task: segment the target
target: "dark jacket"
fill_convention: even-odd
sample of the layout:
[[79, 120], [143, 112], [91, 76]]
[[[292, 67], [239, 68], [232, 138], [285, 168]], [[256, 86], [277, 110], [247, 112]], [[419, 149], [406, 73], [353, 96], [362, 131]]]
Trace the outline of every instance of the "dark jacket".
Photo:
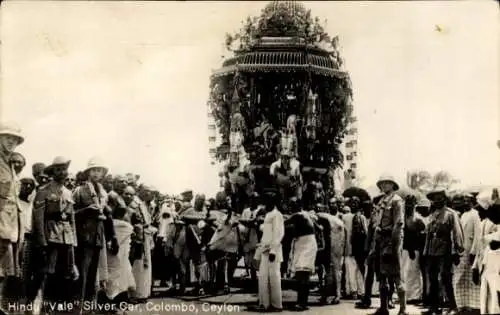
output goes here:
[[76, 188], [73, 194], [75, 214], [75, 219], [78, 245], [101, 247], [105, 246], [107, 240], [109, 241], [114, 238], [115, 234], [111, 214], [105, 211], [106, 216], [106, 220], [102, 221], [99, 218], [99, 212], [94, 209], [88, 209], [91, 205], [96, 204], [96, 198], [100, 204], [107, 205], [108, 197], [101, 183], [97, 185], [99, 192], [94, 193], [89, 182]]

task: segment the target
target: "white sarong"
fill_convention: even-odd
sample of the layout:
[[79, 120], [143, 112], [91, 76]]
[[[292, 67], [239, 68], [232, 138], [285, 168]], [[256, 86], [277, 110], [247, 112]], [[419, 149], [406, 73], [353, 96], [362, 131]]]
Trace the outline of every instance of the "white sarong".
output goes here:
[[419, 252], [415, 250], [415, 256], [414, 260], [410, 259], [408, 251], [404, 249], [402, 257], [402, 265], [405, 283], [406, 288], [405, 288], [407, 296], [408, 301], [416, 300], [420, 300], [422, 296], [423, 285], [423, 281], [421, 272], [419, 264]]
[[347, 295], [353, 294], [364, 295], [364, 277], [361, 273], [355, 260], [353, 256], [345, 256], [345, 287]]
[[152, 242], [153, 238], [151, 233], [146, 232], [144, 242], [144, 252], [142, 258], [134, 261], [132, 268], [132, 272], [136, 283], [136, 289], [133, 295], [133, 297], [141, 299], [145, 299], [149, 298], [151, 293], [152, 279], [151, 256]]
[[132, 225], [125, 221], [113, 220], [114, 227], [118, 243], [119, 243], [119, 252], [115, 257], [109, 253], [107, 254], [108, 270], [108, 281], [106, 287], [106, 294], [109, 299], [113, 299], [119, 294], [135, 288], [135, 281], [132, 272], [132, 268], [129, 259], [131, 236], [133, 232], [133, 228]]
[[299, 237], [293, 240], [292, 247], [290, 263], [291, 262], [290, 270], [292, 274], [298, 271], [306, 271], [311, 273], [315, 271], [315, 263], [317, 251], [318, 249], [316, 240], [315, 235], [307, 235]]
[[481, 278], [480, 299], [480, 308], [481, 314], [500, 314], [500, 302], [498, 298], [498, 293], [500, 290], [500, 250], [491, 250], [487, 248], [485, 253], [485, 257], [484, 261], [485, 263]]

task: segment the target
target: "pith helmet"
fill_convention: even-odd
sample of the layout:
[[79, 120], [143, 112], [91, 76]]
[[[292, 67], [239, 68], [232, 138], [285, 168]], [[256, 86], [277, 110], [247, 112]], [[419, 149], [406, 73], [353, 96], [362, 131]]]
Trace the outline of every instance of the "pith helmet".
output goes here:
[[390, 175], [385, 174], [381, 176], [377, 182], [377, 186], [380, 190], [381, 188], [382, 183], [387, 182], [389, 182], [393, 184], [394, 188], [394, 190], [399, 190], [399, 186], [397, 182], [395, 181], [394, 177]]
[[436, 187], [426, 195], [427, 199], [428, 199], [431, 201], [435, 199], [436, 197], [441, 196], [447, 198], [447, 190], [445, 187], [439, 186], [437, 187]]
[[22, 131], [21, 129], [16, 123], [12, 122], [2, 122], [4, 123], [0, 123], [0, 136], [3, 135], [8, 135], [16, 137], [18, 140], [18, 144], [22, 144], [24, 141], [24, 136], [22, 135]]
[[89, 161], [87, 165], [87, 167], [84, 172], [87, 172], [91, 170], [91, 169], [100, 168], [104, 169], [106, 174], [108, 171], [108, 167], [107, 167], [102, 159], [98, 157], [92, 157]]
[[72, 161], [62, 156], [57, 156], [59, 157], [55, 157], [51, 165], [47, 166], [44, 171], [47, 175], [51, 175], [54, 167], [59, 166], [65, 166], [67, 169]]

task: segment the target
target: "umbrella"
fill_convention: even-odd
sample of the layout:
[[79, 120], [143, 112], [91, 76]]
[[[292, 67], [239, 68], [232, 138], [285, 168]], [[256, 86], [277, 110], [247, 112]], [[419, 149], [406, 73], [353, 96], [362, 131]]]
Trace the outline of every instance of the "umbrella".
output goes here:
[[412, 195], [416, 197], [417, 201], [422, 200], [420, 199], [425, 198], [424, 194], [419, 191], [416, 190], [408, 187], [401, 187], [396, 193], [404, 199], [405, 199], [409, 196]]
[[367, 191], [361, 188], [355, 187], [350, 187], [344, 191], [343, 196], [347, 198], [357, 197], [359, 198], [361, 202], [365, 201], [369, 201], [372, 199], [371, 198]]
[[378, 195], [373, 198], [373, 203], [374, 205], [378, 204], [382, 197], [383, 199], [384, 195], [385, 194], [380, 194]]

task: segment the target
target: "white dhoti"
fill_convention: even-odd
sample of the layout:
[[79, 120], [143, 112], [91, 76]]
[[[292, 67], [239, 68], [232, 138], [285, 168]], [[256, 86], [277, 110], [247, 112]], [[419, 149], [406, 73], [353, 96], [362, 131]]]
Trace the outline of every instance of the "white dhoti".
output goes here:
[[484, 274], [481, 278], [480, 297], [480, 314], [500, 314], [500, 302], [498, 298], [497, 284], [495, 283], [500, 280], [495, 280], [489, 275]]
[[269, 262], [269, 253], [267, 252], [261, 254], [258, 280], [259, 288], [259, 302], [264, 308], [268, 308], [271, 306], [278, 309], [282, 308], [281, 276], [280, 271], [281, 262], [277, 260], [273, 262]]
[[404, 249], [402, 257], [402, 263], [403, 273], [405, 281], [405, 285], [406, 297], [408, 301], [416, 300], [420, 300], [422, 296], [423, 286], [423, 281], [419, 263], [419, 252], [415, 250], [415, 256], [414, 260], [410, 259], [408, 251]]
[[481, 278], [480, 297], [480, 310], [481, 314], [500, 314], [500, 302], [498, 296], [500, 289], [500, 250], [492, 251], [487, 248], [485, 255], [485, 263]]
[[144, 253], [142, 258], [134, 261], [132, 268], [132, 270], [136, 284], [136, 289], [133, 294], [133, 298], [144, 299], [148, 299], [151, 293], [152, 279], [151, 256], [151, 245], [152, 239], [151, 235], [147, 234], [144, 241]]
[[346, 294], [351, 295], [349, 294], [353, 294], [364, 295], [364, 277], [361, 273], [355, 260], [353, 256], [345, 256], [345, 284]]
[[290, 265], [290, 270], [292, 274], [298, 271], [306, 271], [311, 273], [315, 271], [315, 263], [317, 251], [318, 249], [316, 240], [315, 235], [305, 235], [293, 240], [290, 258], [291, 267]]
[[115, 231], [119, 245], [119, 253], [115, 256], [108, 253], [107, 257], [108, 273], [108, 281], [106, 287], [106, 295], [111, 300], [121, 293], [128, 291], [135, 288], [135, 281], [132, 272], [132, 268], [129, 260], [130, 246], [130, 237], [133, 231], [133, 227], [125, 221], [114, 220]]

